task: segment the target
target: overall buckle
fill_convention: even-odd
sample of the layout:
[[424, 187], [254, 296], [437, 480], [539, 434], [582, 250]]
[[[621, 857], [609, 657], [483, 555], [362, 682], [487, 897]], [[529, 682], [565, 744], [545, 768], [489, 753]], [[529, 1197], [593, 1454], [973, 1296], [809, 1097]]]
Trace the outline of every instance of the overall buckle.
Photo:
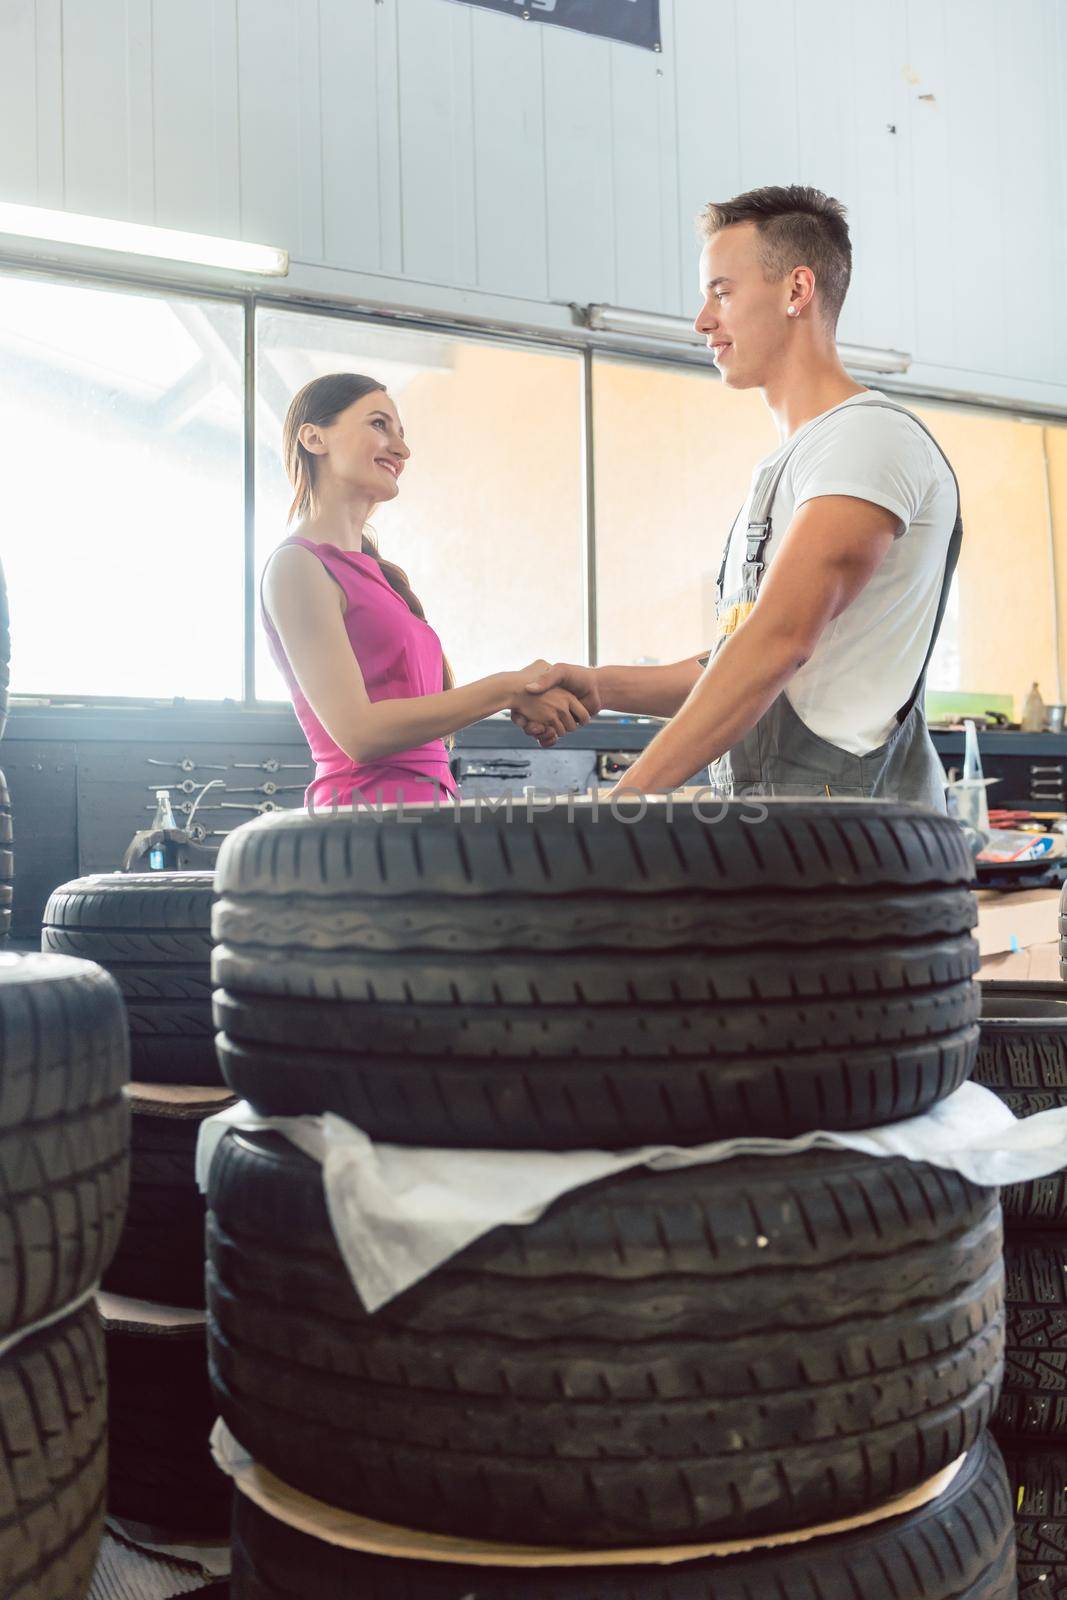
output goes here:
[[752, 522], [748, 524], [746, 536], [746, 548], [747, 564], [757, 563], [762, 554], [762, 548], [769, 536], [771, 525], [769, 519], [762, 522]]

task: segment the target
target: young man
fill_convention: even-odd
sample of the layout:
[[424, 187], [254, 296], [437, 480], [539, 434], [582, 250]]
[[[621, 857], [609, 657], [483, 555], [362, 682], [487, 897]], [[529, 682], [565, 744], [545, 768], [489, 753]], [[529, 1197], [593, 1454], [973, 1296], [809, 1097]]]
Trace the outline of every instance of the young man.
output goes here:
[[835, 330], [851, 274], [851, 246], [843, 206], [813, 188], [772, 186], [702, 211], [701, 310], [695, 321], [728, 388], [760, 388], [783, 443], [754, 470], [749, 496], [728, 537], [719, 581], [716, 644], [707, 655], [660, 667], [557, 665], [529, 688], [541, 691], [562, 683], [594, 710], [605, 708], [671, 717], [619, 787], [659, 793], [683, 784], [710, 762], [716, 786], [736, 793], [883, 796], [944, 808], [943, 772], [923, 719], [924, 678], [943, 612], [962, 534], [956, 480], [947, 461], [918, 418], [850, 378], [836, 354]]

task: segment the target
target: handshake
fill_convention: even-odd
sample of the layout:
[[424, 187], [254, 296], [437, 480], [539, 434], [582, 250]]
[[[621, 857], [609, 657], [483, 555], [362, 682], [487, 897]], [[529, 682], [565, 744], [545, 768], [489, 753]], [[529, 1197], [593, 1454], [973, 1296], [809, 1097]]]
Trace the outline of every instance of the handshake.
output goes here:
[[585, 724], [602, 709], [593, 668], [563, 663], [551, 665], [546, 660], [537, 660], [521, 672], [510, 674], [512, 685], [510, 708], [512, 721], [543, 748], [550, 748], [559, 738]]

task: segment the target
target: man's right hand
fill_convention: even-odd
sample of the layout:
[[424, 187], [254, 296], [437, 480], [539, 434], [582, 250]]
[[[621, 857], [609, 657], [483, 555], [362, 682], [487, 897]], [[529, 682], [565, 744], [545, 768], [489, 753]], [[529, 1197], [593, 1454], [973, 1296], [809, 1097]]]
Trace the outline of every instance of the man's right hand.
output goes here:
[[566, 663], [558, 663], [525, 684], [524, 688], [531, 694], [540, 694], [556, 687], [561, 687], [569, 691], [582, 701], [591, 717], [597, 715], [602, 707], [597, 681], [597, 668]]
[[[590, 717], [596, 716], [602, 708], [595, 668], [569, 663], [557, 663], [525, 683], [524, 688], [530, 695], [541, 695], [554, 688], [564, 688], [581, 701]], [[551, 729], [514, 709], [511, 714], [513, 722], [531, 737], [537, 739], [545, 748], [556, 742]]]

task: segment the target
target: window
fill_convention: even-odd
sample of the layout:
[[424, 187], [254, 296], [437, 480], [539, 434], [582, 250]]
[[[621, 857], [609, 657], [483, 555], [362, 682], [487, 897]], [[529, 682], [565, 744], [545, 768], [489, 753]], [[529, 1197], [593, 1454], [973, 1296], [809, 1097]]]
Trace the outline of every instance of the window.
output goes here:
[[697, 654], [715, 642], [715, 589], [726, 533], [747, 494], [753, 465], [777, 445], [773, 423], [757, 391], [729, 393], [714, 373], [622, 359], [596, 357], [593, 384], [596, 498], [598, 662], [611, 663], [669, 662]]
[[[281, 461], [281, 428], [292, 395], [312, 377], [349, 369], [381, 378], [397, 402], [413, 453], [398, 497], [371, 517], [383, 552], [406, 569], [461, 682], [544, 658], [586, 661], [589, 600], [595, 600], [599, 662], [657, 662], [698, 654], [713, 641], [716, 578], [726, 535], [758, 461], [777, 444], [773, 423], [758, 392], [731, 393], [709, 368], [599, 352], [591, 359], [595, 529], [595, 594], [587, 594], [583, 355], [535, 343], [403, 327], [206, 295], [174, 294], [0, 271], [0, 425], [6, 471], [3, 555], [13, 617], [12, 691], [22, 696], [286, 700], [255, 612], [255, 682], [244, 683], [245, 605], [268, 553], [284, 538], [291, 495]], [[929, 679], [931, 689], [1022, 697], [1036, 678], [1048, 702], [1065, 697], [1056, 614], [1067, 620], [1067, 425], [904, 397], [946, 449], [961, 481], [966, 538]], [[256, 341], [255, 551], [251, 571], [245, 557], [245, 332], [254, 316]]]
[[1061, 608], [1067, 596], [1067, 427], [1035, 423], [1023, 418], [913, 402], [912, 408], [926, 423], [951, 460], [960, 481], [964, 532], [957, 577], [930, 675], [930, 688], [1014, 695], [1017, 715], [1033, 680], [1040, 681], [1046, 702], [1062, 698], [1051, 577], [1050, 533], [1055, 540]]
[[[396, 402], [412, 452], [397, 498], [376, 510], [371, 519], [382, 553], [404, 568], [462, 684], [500, 670], [521, 668], [536, 658], [587, 660], [582, 464], [582, 370], [578, 354], [419, 331], [387, 329], [346, 319], [263, 309], [257, 319], [257, 441], [256, 520], [257, 572], [286, 532], [286, 517], [292, 494], [281, 461], [282, 424], [291, 398], [308, 380], [329, 373], [348, 370], [380, 378]], [[257, 693], [262, 697], [287, 697], [260, 630], [257, 637]]]
[[[596, 511], [598, 660], [604, 662], [672, 661], [698, 652], [713, 642], [716, 581], [725, 538], [749, 487], [753, 466], [778, 445], [774, 426], [758, 391], [730, 392], [710, 372], [597, 355], [593, 364]], [[1015, 695], [1017, 711], [1032, 681], [1039, 680], [1048, 702], [1062, 697], [1051, 578], [1050, 517], [1056, 546], [1060, 615], [1067, 619], [1067, 426], [1035, 423], [1021, 417], [901, 397], [924, 422], [945, 450], [960, 479], [964, 520], [964, 545], [928, 680], [931, 689]]]
[[243, 655], [243, 326], [241, 305], [201, 298], [173, 297], [0, 274], [0, 429], [5, 467], [3, 558], [12, 612], [12, 689], [16, 694], [206, 698], [241, 697]]

